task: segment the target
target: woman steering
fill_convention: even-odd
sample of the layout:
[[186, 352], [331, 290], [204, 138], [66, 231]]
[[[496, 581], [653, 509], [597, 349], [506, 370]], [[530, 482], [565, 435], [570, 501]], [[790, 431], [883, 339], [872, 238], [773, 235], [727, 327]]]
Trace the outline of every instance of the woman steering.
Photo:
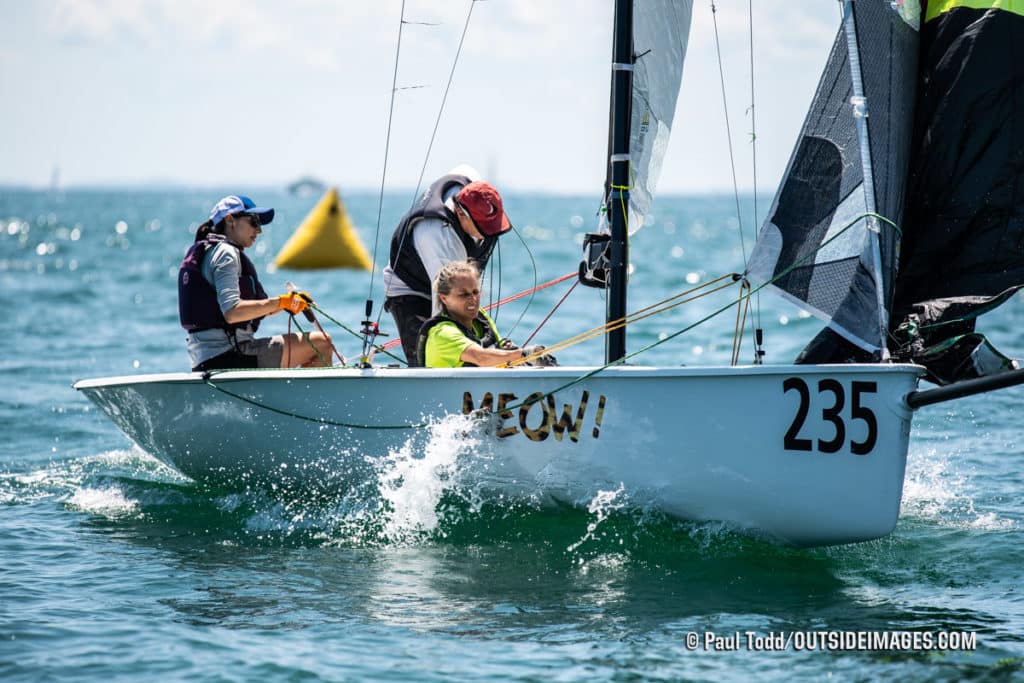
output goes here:
[[[493, 321], [480, 307], [480, 271], [472, 261], [456, 261], [445, 265], [435, 278], [433, 290], [441, 314], [426, 321], [421, 328], [417, 345], [420, 360], [426, 367], [437, 368], [476, 367], [493, 367], [539, 353], [543, 350], [543, 346], [535, 345], [520, 349], [506, 339], [502, 339]], [[556, 365], [555, 359], [548, 354], [531, 361], [532, 365]]]

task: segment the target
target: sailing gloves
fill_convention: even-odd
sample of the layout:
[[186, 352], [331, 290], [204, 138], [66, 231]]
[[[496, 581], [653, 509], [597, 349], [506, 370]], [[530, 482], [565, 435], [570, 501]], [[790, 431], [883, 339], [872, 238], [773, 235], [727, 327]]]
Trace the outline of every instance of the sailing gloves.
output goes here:
[[544, 353], [545, 347], [542, 345], [531, 345], [522, 349], [522, 354], [524, 358], [532, 356], [538, 356], [526, 362], [527, 365], [538, 367], [546, 367], [557, 366], [557, 361], [554, 356]]
[[285, 310], [294, 315], [306, 311], [313, 302], [312, 296], [305, 292], [289, 292], [289, 293], [278, 296], [278, 310]]

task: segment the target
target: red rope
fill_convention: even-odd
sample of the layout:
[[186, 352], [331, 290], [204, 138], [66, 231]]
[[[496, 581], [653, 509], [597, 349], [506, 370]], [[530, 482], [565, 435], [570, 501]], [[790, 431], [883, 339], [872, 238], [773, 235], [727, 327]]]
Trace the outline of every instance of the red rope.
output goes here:
[[571, 272], [530, 289], [521, 292], [510, 296], [495, 303], [490, 304], [484, 307], [484, 310], [489, 312], [491, 310], [534, 293], [565, 281], [573, 277], [577, 276], [578, 272]]
[[[290, 368], [292, 367], [291, 360], [291, 344], [286, 342], [286, 348], [287, 352], [286, 361], [286, 367]], [[288, 317], [287, 332], [286, 340], [287, 338], [290, 342], [290, 336], [292, 332], [292, 326], [293, 318], [290, 314]]]
[[[524, 297], [536, 292], [550, 287], [577, 276], [577, 272], [572, 272], [541, 284], [531, 289], [525, 290], [494, 303], [485, 306], [484, 310], [488, 312], [496, 308]], [[402, 343], [399, 337], [384, 344], [380, 350], [388, 350]]]
[[525, 341], [522, 345], [524, 348], [529, 345], [535, 336], [572, 292], [579, 283], [579, 279], [570, 286], [570, 287], [536, 328]]

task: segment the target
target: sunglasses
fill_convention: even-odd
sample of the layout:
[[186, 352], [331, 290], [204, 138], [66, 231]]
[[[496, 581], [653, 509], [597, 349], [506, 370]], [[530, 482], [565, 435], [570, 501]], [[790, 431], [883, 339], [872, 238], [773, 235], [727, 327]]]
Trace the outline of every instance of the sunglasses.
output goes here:
[[262, 226], [259, 216], [252, 214], [240, 214], [240, 217], [243, 218], [248, 219], [252, 226], [258, 228]]

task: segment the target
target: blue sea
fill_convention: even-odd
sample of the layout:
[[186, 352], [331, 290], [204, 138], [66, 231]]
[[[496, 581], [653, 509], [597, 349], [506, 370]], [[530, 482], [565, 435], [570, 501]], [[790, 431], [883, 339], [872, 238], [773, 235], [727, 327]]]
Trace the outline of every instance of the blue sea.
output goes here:
[[[368, 489], [363, 500], [283, 491], [223, 491], [186, 479], [134, 446], [70, 384], [81, 378], [188, 370], [183, 331], [177, 325], [175, 276], [180, 259], [213, 202], [238, 188], [0, 191], [0, 294], [4, 319], [0, 350], [0, 681], [285, 681], [904, 680], [1024, 680], [1024, 429], [1020, 425], [1022, 390], [1012, 389], [924, 408], [915, 416], [900, 522], [887, 538], [855, 545], [813, 549], [782, 548], [715, 523], [682, 521], [597, 498], [574, 508], [475, 499], [460, 478], [391, 457], [418, 487]], [[632, 238], [631, 310], [741, 268], [751, 248], [753, 201], [745, 197], [740, 218], [730, 196], [659, 197], [652, 220]], [[593, 228], [597, 197], [508, 195], [505, 203], [520, 236], [504, 236], [485, 283], [485, 296], [494, 300], [576, 270], [582, 234]], [[290, 281], [313, 294], [329, 316], [355, 329], [371, 294], [379, 312], [382, 282], [365, 272], [272, 270], [272, 258], [318, 198], [244, 187], [260, 204], [275, 206], [278, 216], [250, 253], [273, 294]], [[665, 341], [633, 360], [642, 364], [727, 364], [737, 316], [732, 309], [675, 338], [670, 335], [724, 306], [737, 292], [729, 289], [629, 327], [630, 350]], [[765, 330], [766, 363], [788, 363], [821, 323], [767, 293], [751, 312]], [[391, 230], [412, 192], [385, 195], [378, 242], [376, 193], [343, 195], [366, 246], [384, 261]], [[602, 292], [578, 287], [537, 334], [535, 342], [551, 344], [603, 322]], [[498, 325], [517, 341], [529, 336], [567, 291], [571, 281], [509, 304], [498, 315]], [[980, 329], [1010, 355], [1024, 356], [1024, 300], [1018, 297], [981, 320]], [[562, 363], [597, 364], [604, 348], [599, 339], [559, 352]], [[359, 342], [326, 320], [344, 355], [356, 356]], [[285, 330], [279, 315], [265, 323], [268, 332]], [[737, 394], [736, 412], [758, 410]], [[746, 341], [740, 359], [749, 363], [753, 351]], [[439, 437], [435, 453], [453, 447]]]

